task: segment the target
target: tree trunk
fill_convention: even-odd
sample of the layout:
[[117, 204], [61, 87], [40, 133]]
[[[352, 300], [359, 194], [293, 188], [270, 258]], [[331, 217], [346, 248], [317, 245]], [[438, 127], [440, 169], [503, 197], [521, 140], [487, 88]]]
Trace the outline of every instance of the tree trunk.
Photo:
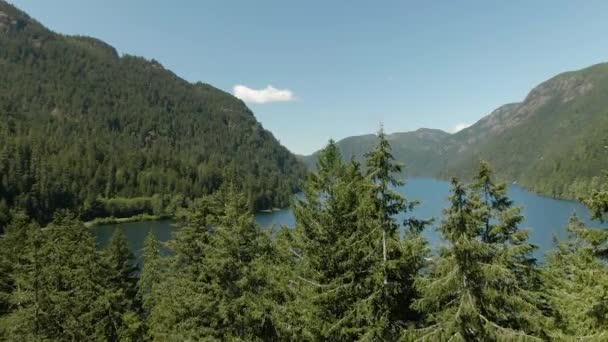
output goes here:
[[386, 265], [387, 261], [387, 257], [386, 238], [386, 230], [383, 230], [383, 238], [382, 236], [383, 242], [383, 265], [384, 271], [383, 269], [384, 275], [384, 283], [386, 286], [387, 282]]

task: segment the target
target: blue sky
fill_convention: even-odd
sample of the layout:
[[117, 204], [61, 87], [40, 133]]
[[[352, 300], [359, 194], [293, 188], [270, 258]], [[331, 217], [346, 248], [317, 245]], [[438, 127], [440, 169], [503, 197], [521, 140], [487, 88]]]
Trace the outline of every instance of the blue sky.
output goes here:
[[[560, 72], [577, 69], [608, 60], [608, 1], [264, 1], [219, 1], [29, 0], [11, 0], [14, 4], [56, 32], [94, 36], [112, 45], [120, 52], [153, 58], [188, 81], [204, 81], [231, 93], [239, 84], [258, 120], [294, 153], [307, 154], [322, 147], [328, 139], [375, 132], [382, 121], [387, 132], [406, 131], [424, 127], [452, 130], [459, 125], [473, 123], [500, 105], [522, 100], [532, 87]], [[258, 92], [270, 85], [277, 91]]]

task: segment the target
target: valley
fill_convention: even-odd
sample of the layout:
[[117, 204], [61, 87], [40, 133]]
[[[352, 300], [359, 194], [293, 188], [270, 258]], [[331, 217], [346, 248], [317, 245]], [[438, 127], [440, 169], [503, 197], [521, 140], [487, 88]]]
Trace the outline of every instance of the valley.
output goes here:
[[[558, 74], [533, 88], [522, 101], [501, 106], [472, 125], [452, 133], [430, 128], [387, 134], [396, 127], [465, 125], [477, 111], [504, 94], [518, 93], [534, 76], [589, 63], [606, 54], [598, 46], [607, 29], [602, 3], [577, 6], [554, 3], [501, 4], [388, 2], [374, 5], [303, 2], [187, 2], [179, 3], [14, 1], [46, 21], [46, 26], [9, 2], [0, 0], [0, 341], [400, 341], [606, 341], [608, 331], [608, 62]], [[291, 151], [309, 151], [328, 135], [371, 131], [370, 123], [386, 118], [390, 123], [373, 134], [328, 141], [324, 148], [307, 157]], [[81, 34], [88, 31], [104, 40]]]

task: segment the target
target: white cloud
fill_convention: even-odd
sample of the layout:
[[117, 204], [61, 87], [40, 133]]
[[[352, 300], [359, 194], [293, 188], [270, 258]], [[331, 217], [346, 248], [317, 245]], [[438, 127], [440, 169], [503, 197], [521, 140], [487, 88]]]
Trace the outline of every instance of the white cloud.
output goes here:
[[265, 88], [261, 89], [252, 89], [246, 86], [242, 85], [235, 85], [233, 89], [234, 96], [246, 102], [260, 104], [264, 103], [294, 101], [295, 97], [292, 91], [288, 89], [277, 89], [270, 85]]
[[471, 124], [467, 123], [459, 123], [453, 127], [452, 128], [448, 130], [448, 132], [453, 133], [455, 133], [471, 126]]

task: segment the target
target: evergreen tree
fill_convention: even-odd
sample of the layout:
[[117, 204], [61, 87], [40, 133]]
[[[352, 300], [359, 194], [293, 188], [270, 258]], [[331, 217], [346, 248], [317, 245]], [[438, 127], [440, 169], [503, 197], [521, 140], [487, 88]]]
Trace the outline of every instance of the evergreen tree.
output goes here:
[[[549, 296], [560, 338], [599, 340], [608, 339], [608, 232], [604, 229], [594, 229], [586, 227], [577, 217], [573, 215], [567, 228], [569, 235], [569, 240], [558, 242], [555, 250], [548, 253], [544, 270], [545, 282]], [[594, 218], [602, 221], [608, 212], [608, 192], [595, 189], [585, 202], [589, 208]]]
[[137, 297], [142, 300], [142, 307], [146, 315], [149, 315], [151, 310], [154, 306], [156, 294], [155, 287], [161, 282], [162, 276], [162, 262], [160, 252], [160, 245], [153, 231], [151, 229], [144, 242], [144, 245], [142, 253], [142, 270], [139, 276], [137, 287], [138, 288]]
[[[10, 340], [11, 338], [34, 339], [37, 328], [38, 321], [31, 317], [37, 317], [37, 311], [29, 304], [35, 300], [36, 293], [32, 299], [32, 291], [22, 290], [25, 284], [35, 287], [40, 266], [36, 256], [38, 245], [38, 226], [30, 223], [28, 218], [22, 213], [12, 214], [12, 221], [8, 225], [6, 231], [0, 235], [0, 340]], [[32, 243], [36, 238], [36, 244]]]
[[206, 310], [200, 314], [206, 317], [210, 337], [219, 338], [245, 340], [277, 340], [279, 337], [273, 313], [277, 304], [284, 301], [281, 291], [277, 288], [273, 266], [276, 262], [276, 252], [272, 243], [269, 231], [262, 230], [255, 222], [255, 218], [247, 209], [246, 198], [238, 193], [234, 186], [229, 186], [222, 194], [223, 210], [213, 221], [213, 233], [210, 238], [208, 250], [203, 263], [204, 271], [204, 293], [207, 303]]
[[206, 254], [212, 227], [211, 222], [218, 211], [218, 205], [214, 198], [208, 197], [196, 202], [171, 240], [167, 242], [167, 246], [173, 255], [166, 261], [167, 271], [163, 276], [161, 282], [157, 284], [155, 293], [163, 294], [154, 298], [148, 320], [148, 333], [153, 340], [194, 340], [201, 339], [206, 334], [200, 331], [200, 327], [206, 326], [204, 317], [199, 314], [205, 310], [207, 303], [204, 296], [204, 285], [203, 262]]
[[163, 295], [154, 300], [150, 321], [150, 334], [155, 339], [195, 340], [206, 339], [266, 340], [278, 340], [280, 332], [277, 328], [275, 313], [277, 305], [285, 301], [283, 291], [278, 287], [273, 265], [277, 263], [277, 255], [271, 240], [270, 232], [264, 231], [255, 223], [254, 216], [247, 210], [248, 206], [246, 199], [238, 193], [234, 185], [225, 188], [199, 208], [204, 209], [191, 214], [187, 225], [178, 232], [174, 240], [169, 245], [175, 254], [171, 259], [169, 271], [158, 286], [158, 293]]
[[10, 302], [14, 304], [14, 309], [4, 317], [1, 326], [10, 329], [6, 333], [12, 340], [111, 340], [120, 338], [123, 330], [122, 322], [116, 320], [112, 310], [116, 306], [114, 290], [109, 284], [102, 271], [105, 265], [96, 249], [95, 241], [88, 229], [71, 215], [59, 214], [52, 223], [43, 230], [37, 229], [28, 229], [27, 237], [19, 254], [19, 262], [13, 274], [15, 291], [11, 295]]
[[351, 330], [357, 330], [356, 317], [345, 317], [359, 297], [360, 293], [355, 293], [355, 279], [365, 273], [366, 263], [354, 264], [356, 256], [352, 252], [361, 246], [353, 246], [357, 228], [359, 205], [358, 195], [362, 189], [363, 178], [358, 164], [353, 162], [347, 167], [341, 163], [341, 155], [332, 140], [320, 154], [316, 173], [310, 175], [304, 189], [305, 198], [294, 203], [294, 213], [296, 217], [296, 228], [292, 234], [290, 252], [296, 258], [294, 280], [303, 302], [309, 301], [311, 306], [298, 308], [306, 319], [309, 333], [319, 339], [345, 340], [355, 338], [360, 332]]
[[603, 222], [608, 214], [608, 171], [604, 171], [604, 181], [605, 185], [603, 189], [594, 189], [591, 194], [584, 202], [592, 213], [592, 217]]
[[[485, 341], [500, 340], [537, 340], [546, 336], [546, 329], [549, 323], [539, 308], [541, 304], [537, 288], [531, 284], [536, 280], [530, 273], [522, 272], [522, 268], [529, 272], [533, 271], [528, 262], [521, 264], [521, 260], [529, 260], [534, 247], [526, 242], [528, 232], [515, 228], [521, 220], [520, 211], [508, 209], [491, 217], [489, 228], [487, 218], [491, 208], [486, 206], [485, 198], [481, 199], [475, 191], [470, 192], [460, 183], [453, 178], [452, 187], [451, 205], [444, 213], [444, 220], [440, 228], [443, 238], [450, 244], [440, 249], [438, 256], [434, 257], [428, 274], [419, 277], [417, 284], [422, 296], [413, 306], [427, 315], [429, 327], [407, 332], [406, 336], [424, 341], [445, 340], [481, 340]], [[478, 188], [480, 176], [474, 188]]]
[[[368, 340], [393, 339], [400, 333], [405, 323], [418, 320], [414, 311], [409, 309], [417, 295], [414, 285], [415, 276], [424, 265], [424, 259], [427, 253], [426, 242], [420, 234], [429, 221], [420, 220], [407, 216], [419, 202], [409, 201], [393, 189], [403, 184], [396, 176], [403, 171], [402, 165], [396, 163], [391, 151], [391, 147], [382, 128], [378, 133], [378, 142], [376, 148], [366, 155], [367, 163], [366, 179], [368, 191], [363, 194], [363, 207], [367, 208], [362, 219], [371, 235], [370, 239], [372, 250], [377, 261], [372, 270], [373, 294], [369, 303], [370, 328], [363, 337]], [[404, 225], [406, 229], [403, 240], [398, 230], [400, 225], [396, 219], [397, 215], [405, 216]], [[374, 232], [381, 232], [381, 236]]]
[[307, 324], [313, 336], [319, 339], [336, 340], [354, 340], [395, 339], [401, 325], [416, 318], [408, 308], [408, 303], [414, 296], [412, 283], [415, 274], [422, 266], [427, 247], [419, 234], [424, 222], [410, 218], [406, 223], [410, 228], [405, 241], [401, 241], [394, 215], [401, 214], [414, 207], [415, 203], [410, 203], [388, 188], [398, 184], [392, 173], [400, 171], [397, 165], [393, 164], [388, 143], [381, 131], [379, 135], [379, 145], [368, 163], [368, 172], [365, 176], [356, 162], [352, 161], [345, 165], [341, 163], [341, 157], [332, 141], [320, 154], [316, 174], [311, 175], [305, 189], [305, 199], [297, 202], [294, 208], [296, 219], [292, 252], [298, 260], [296, 281], [303, 296], [308, 297], [312, 305], [304, 314], [309, 317]]
[[120, 322], [116, 324], [115, 339], [126, 340], [135, 340], [142, 337], [143, 328], [143, 324], [141, 320], [141, 300], [137, 294], [138, 268], [133, 254], [128, 247], [125, 235], [121, 229], [117, 229], [113, 234], [111, 239], [104, 252], [106, 270], [105, 279], [108, 283], [109, 289], [109, 293], [112, 297], [112, 308], [109, 313], [113, 316], [113, 322]]
[[484, 242], [504, 242], [509, 238], [510, 234], [517, 230], [517, 225], [524, 219], [519, 214], [520, 208], [514, 208], [510, 215], [513, 220], [507, 220], [510, 227], [500, 227], [497, 231], [493, 231], [491, 222], [492, 218], [500, 215], [512, 207], [512, 202], [507, 196], [507, 189], [504, 183], [495, 184], [492, 178], [493, 172], [488, 162], [482, 161], [471, 185], [472, 189], [477, 192], [478, 196], [482, 199], [482, 212], [480, 212], [484, 226], [482, 237]]
[[556, 337], [564, 339], [573, 339], [587, 337], [592, 340], [600, 340], [608, 338], [608, 268], [606, 264], [606, 250], [608, 250], [608, 232], [604, 230], [587, 228], [577, 217], [573, 216], [568, 227], [569, 239], [558, 243], [555, 250], [547, 254], [544, 275], [546, 287], [557, 328]]
[[135, 257], [128, 247], [126, 238], [123, 231], [116, 228], [105, 251], [107, 263], [109, 266], [109, 279], [110, 283], [124, 292], [126, 297], [136, 299], [138, 274], [139, 270], [135, 261]]

